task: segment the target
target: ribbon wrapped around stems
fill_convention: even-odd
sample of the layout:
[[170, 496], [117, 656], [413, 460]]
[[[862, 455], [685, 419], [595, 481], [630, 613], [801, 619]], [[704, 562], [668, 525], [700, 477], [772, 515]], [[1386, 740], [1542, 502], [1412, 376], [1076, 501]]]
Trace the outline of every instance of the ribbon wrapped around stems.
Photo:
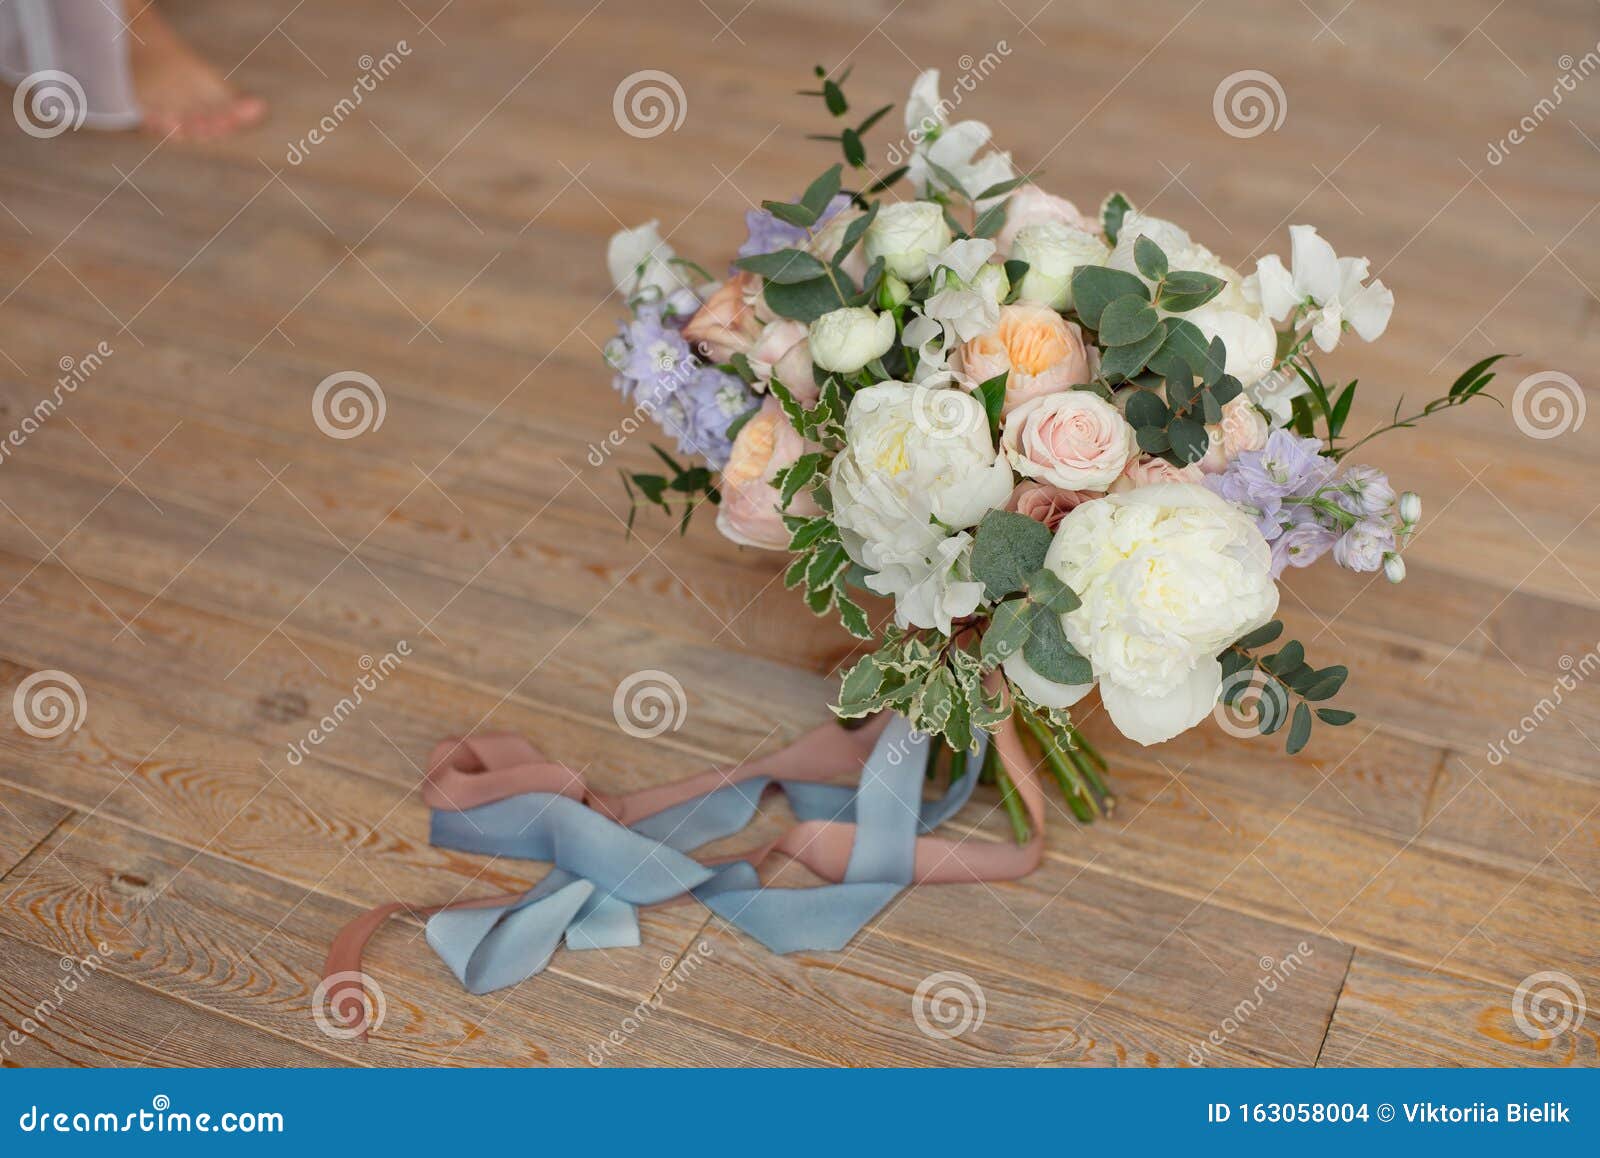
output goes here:
[[[421, 792], [432, 812], [430, 842], [453, 850], [552, 862], [551, 871], [528, 891], [434, 906], [390, 902], [355, 918], [336, 935], [324, 968], [329, 1006], [339, 1011], [357, 994], [364, 944], [388, 917], [401, 911], [425, 918], [428, 941], [469, 992], [483, 995], [542, 971], [563, 939], [571, 950], [639, 945], [637, 908], [692, 897], [775, 952], [840, 949], [908, 884], [1011, 880], [1031, 873], [1042, 857], [1045, 814], [1042, 790], [1009, 717], [992, 738], [984, 735], [968, 770], [940, 799], [922, 800], [928, 739], [897, 714], [883, 714], [855, 731], [828, 722], [771, 755], [627, 794], [600, 793], [564, 764], [550, 760], [518, 735], [494, 734], [448, 739], [435, 748]], [[1032, 836], [1026, 844], [954, 840], [927, 835], [968, 802], [987, 742], [993, 742], [1032, 821]], [[698, 861], [689, 851], [746, 828], [768, 790], [783, 791], [799, 821], [771, 843], [726, 857]], [[795, 888], [763, 887], [757, 868], [775, 852], [801, 862], [830, 884]], [[828, 783], [858, 773], [857, 785]]]

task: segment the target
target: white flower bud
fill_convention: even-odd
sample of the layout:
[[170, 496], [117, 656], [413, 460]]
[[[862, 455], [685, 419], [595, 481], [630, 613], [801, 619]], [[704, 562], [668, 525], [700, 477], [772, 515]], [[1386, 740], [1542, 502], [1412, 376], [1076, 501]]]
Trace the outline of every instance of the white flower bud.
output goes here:
[[1418, 523], [1421, 517], [1422, 507], [1420, 495], [1412, 491], [1405, 491], [1398, 500], [1398, 512], [1402, 522], [1409, 526]]
[[990, 263], [983, 266], [978, 272], [972, 283], [974, 289], [988, 296], [998, 305], [1004, 302], [1010, 291], [1010, 283], [1002, 265]]
[[1406, 573], [1406, 567], [1402, 557], [1397, 553], [1389, 553], [1383, 559], [1383, 572], [1387, 581], [1397, 584], [1404, 580]]
[[878, 304], [884, 309], [894, 309], [905, 303], [910, 298], [910, 288], [905, 282], [890, 274], [885, 274], [879, 286], [878, 295]]

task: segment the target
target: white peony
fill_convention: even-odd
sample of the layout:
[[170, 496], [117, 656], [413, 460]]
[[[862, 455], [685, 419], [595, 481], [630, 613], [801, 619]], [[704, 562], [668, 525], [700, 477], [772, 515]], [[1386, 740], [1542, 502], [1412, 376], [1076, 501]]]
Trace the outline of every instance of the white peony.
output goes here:
[[1018, 650], [1007, 656], [1002, 662], [1002, 669], [1009, 682], [1035, 704], [1050, 709], [1067, 709], [1093, 689], [1093, 683], [1071, 685], [1055, 682], [1039, 674], [1026, 660], [1022, 651]]
[[658, 221], [652, 220], [640, 226], [620, 231], [610, 238], [607, 253], [607, 265], [612, 281], [625, 298], [658, 297], [667, 298], [690, 287], [674, 260], [676, 251], [659, 236]]
[[1047, 221], [1021, 228], [1013, 239], [1009, 258], [1027, 262], [1029, 266], [1020, 283], [1018, 300], [1047, 305], [1058, 310], [1070, 309], [1072, 305], [1071, 276], [1079, 266], [1105, 264], [1111, 252], [1100, 236], [1057, 221]]
[[981, 402], [963, 391], [889, 381], [865, 388], [855, 394], [845, 420], [845, 445], [832, 464], [829, 487], [843, 544], [851, 558], [879, 578], [867, 585], [897, 599], [897, 615], [922, 627], [967, 611], [954, 610], [972, 596], [970, 587], [941, 592], [919, 586], [933, 576], [938, 588], [965, 579], [955, 573], [960, 562], [943, 546], [953, 533], [976, 525], [987, 511], [1003, 505], [1012, 487], [1011, 469], [993, 447]]
[[914, 201], [883, 205], [865, 233], [864, 248], [868, 263], [881, 257], [888, 272], [909, 283], [918, 282], [929, 274], [929, 259], [951, 245], [952, 233], [941, 206], [932, 202]]
[[1270, 549], [1251, 519], [1204, 487], [1185, 483], [1155, 484], [1080, 505], [1063, 518], [1044, 563], [1080, 596], [1082, 606], [1062, 618], [1067, 636], [1092, 665], [1109, 716], [1123, 734], [1145, 746], [1168, 740], [1200, 722], [1214, 705], [1222, 682], [1217, 654], [1241, 635], [1268, 621], [1276, 610], [1279, 592], [1270, 577]]
[[824, 370], [851, 375], [892, 349], [896, 335], [894, 317], [886, 313], [880, 314], [867, 307], [845, 307], [824, 314], [809, 325], [808, 346], [813, 363]]

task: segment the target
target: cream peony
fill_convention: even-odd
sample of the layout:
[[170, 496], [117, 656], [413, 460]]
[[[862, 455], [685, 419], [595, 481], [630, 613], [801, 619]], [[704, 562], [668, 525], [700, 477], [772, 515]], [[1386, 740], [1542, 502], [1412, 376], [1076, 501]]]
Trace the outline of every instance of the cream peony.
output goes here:
[[1029, 266], [1020, 283], [1018, 300], [1043, 304], [1055, 309], [1069, 309], [1072, 305], [1071, 276], [1079, 266], [1104, 265], [1111, 252], [1099, 235], [1055, 220], [1048, 220], [1019, 229], [1009, 248], [1009, 258], [1027, 262]]
[[[832, 463], [829, 486], [837, 526], [848, 555], [878, 578], [868, 586], [897, 598], [897, 609], [911, 622], [914, 601], [928, 596], [928, 588], [914, 594], [912, 590], [932, 576], [941, 582], [960, 581], [957, 562], [940, 549], [952, 532], [975, 526], [987, 511], [1004, 504], [1013, 480], [1005, 459], [994, 452], [981, 404], [965, 392], [890, 381], [862, 389], [852, 399], [845, 423], [845, 446]], [[972, 593], [964, 588], [936, 610], [946, 610]], [[925, 598], [930, 606], [942, 600]]]
[[1278, 591], [1270, 576], [1270, 549], [1250, 518], [1201, 486], [1173, 483], [1147, 486], [1076, 507], [1061, 523], [1044, 563], [1081, 597], [1081, 607], [1062, 617], [1067, 636], [1093, 666], [1109, 716], [1123, 734], [1144, 745], [1164, 742], [1198, 723], [1212, 710], [1222, 681], [1217, 654], [1238, 637], [1270, 620], [1278, 605]]
[[1001, 440], [1004, 452], [1018, 474], [1067, 490], [1104, 490], [1121, 475], [1130, 458], [1137, 453], [1134, 431], [1112, 405], [1089, 391], [1069, 390], [1025, 401], [1008, 416]]
[[867, 230], [863, 245], [868, 263], [882, 257], [888, 272], [909, 283], [918, 282], [929, 274], [929, 259], [945, 249], [952, 243], [952, 234], [941, 206], [933, 202], [915, 201], [883, 205]]
[[810, 324], [808, 343], [811, 359], [816, 366], [831, 372], [852, 374], [891, 350], [897, 335], [893, 315], [877, 313], [867, 307], [844, 307], [824, 314]]

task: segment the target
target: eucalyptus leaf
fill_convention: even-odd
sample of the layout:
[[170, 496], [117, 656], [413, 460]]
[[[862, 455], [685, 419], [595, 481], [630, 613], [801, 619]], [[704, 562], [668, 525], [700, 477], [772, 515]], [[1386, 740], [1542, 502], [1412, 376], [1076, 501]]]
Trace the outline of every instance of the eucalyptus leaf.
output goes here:
[[1149, 302], [1149, 290], [1142, 279], [1133, 274], [1101, 266], [1080, 266], [1074, 270], [1071, 280], [1074, 308], [1083, 322], [1092, 329], [1099, 330], [1102, 312], [1113, 300], [1131, 294]]
[[1090, 683], [1093, 678], [1092, 666], [1073, 646], [1066, 637], [1059, 614], [1039, 605], [1033, 605], [1029, 617], [1029, 631], [1023, 654], [1028, 665], [1041, 676], [1056, 683], [1072, 685]]
[[973, 577], [984, 584], [987, 596], [993, 601], [1025, 588], [1028, 577], [1041, 567], [1052, 540], [1051, 532], [1043, 524], [1020, 514], [992, 509], [984, 516], [977, 529], [972, 550], [971, 567]]

